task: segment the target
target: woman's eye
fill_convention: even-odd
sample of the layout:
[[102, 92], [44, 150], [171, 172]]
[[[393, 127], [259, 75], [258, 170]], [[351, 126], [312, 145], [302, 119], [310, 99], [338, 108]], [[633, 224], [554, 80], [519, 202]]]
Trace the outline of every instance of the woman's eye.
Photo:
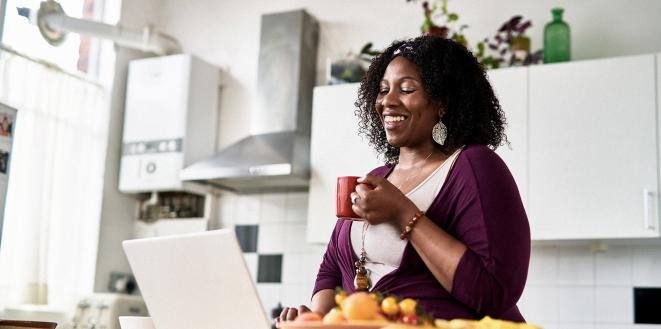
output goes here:
[[415, 91], [415, 89], [409, 88], [404, 88], [400, 90], [404, 93], [411, 93]]
[[388, 93], [388, 89], [381, 89], [380, 91], [379, 89], [379, 94], [382, 95], [386, 94]]

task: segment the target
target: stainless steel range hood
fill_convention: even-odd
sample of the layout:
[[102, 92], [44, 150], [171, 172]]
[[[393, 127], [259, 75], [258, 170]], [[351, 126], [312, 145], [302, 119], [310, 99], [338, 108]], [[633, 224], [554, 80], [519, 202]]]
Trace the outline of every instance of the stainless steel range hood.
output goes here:
[[262, 20], [258, 72], [258, 106], [251, 119], [251, 135], [228, 147], [211, 157], [186, 167], [180, 174], [182, 180], [199, 182], [242, 193], [285, 190], [302, 190], [308, 188], [310, 172], [309, 162], [312, 95], [315, 79], [318, 36], [318, 22], [303, 10], [264, 15]]

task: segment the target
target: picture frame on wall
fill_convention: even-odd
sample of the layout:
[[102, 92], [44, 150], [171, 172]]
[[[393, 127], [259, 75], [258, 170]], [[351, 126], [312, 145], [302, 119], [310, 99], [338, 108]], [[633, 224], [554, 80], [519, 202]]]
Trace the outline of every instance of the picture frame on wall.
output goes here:
[[4, 214], [6, 197], [10, 171], [11, 150], [13, 142], [15, 122], [17, 110], [0, 102], [0, 249], [2, 245], [2, 234], [4, 223]]

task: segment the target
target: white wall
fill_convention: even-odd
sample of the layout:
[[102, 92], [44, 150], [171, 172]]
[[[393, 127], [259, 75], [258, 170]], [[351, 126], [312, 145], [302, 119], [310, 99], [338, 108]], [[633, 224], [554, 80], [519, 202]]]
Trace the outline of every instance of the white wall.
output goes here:
[[[108, 284], [111, 272], [116, 271], [130, 273], [129, 266], [121, 246], [122, 241], [133, 237], [133, 222], [135, 218], [137, 200], [118, 191], [124, 111], [128, 66], [129, 60], [146, 57], [144, 53], [123, 48], [117, 48], [114, 67], [110, 72], [102, 72], [102, 79], [112, 81], [108, 143], [106, 154], [106, 165], [104, 177], [104, 184], [97, 263], [94, 288], [95, 292], [108, 292]], [[155, 21], [152, 17], [157, 11], [158, 3], [154, 0], [146, 1], [123, 1], [120, 14], [120, 24], [130, 27], [141, 27]]]
[[[254, 107], [260, 24], [260, 16], [265, 13], [305, 8], [321, 22], [317, 80], [320, 85], [324, 79], [326, 58], [340, 55], [350, 50], [357, 51], [365, 42], [372, 41], [380, 49], [395, 39], [416, 36], [421, 22], [420, 4], [408, 4], [403, 0], [347, 0], [327, 1], [297, 0], [287, 1], [255, 0], [233, 1], [199, 0], [195, 1], [161, 0], [158, 7], [152, 7], [157, 27], [176, 37], [186, 52], [195, 54], [223, 68], [225, 88], [222, 95], [219, 141], [220, 146], [225, 146], [248, 134], [250, 113]], [[661, 250], [657, 247], [626, 247], [614, 248], [604, 253], [593, 254], [586, 248], [564, 247], [535, 247], [533, 251], [530, 280], [521, 303], [522, 311], [529, 321], [541, 323], [546, 329], [561, 328], [630, 328], [632, 321], [631, 288], [635, 285], [661, 286], [657, 278], [661, 272]], [[661, 51], [661, 1], [647, 0], [620, 1], [608, 0], [561, 1], [539, 0], [535, 1], [523, 0], [489, 1], [464, 0], [450, 2], [450, 9], [459, 12], [462, 22], [470, 25], [467, 35], [472, 44], [494, 32], [504, 20], [518, 13], [534, 20], [528, 35], [532, 36], [533, 50], [541, 47], [543, 25], [550, 20], [550, 9], [555, 6], [564, 7], [572, 32], [573, 59], [585, 59], [654, 52]], [[307, 303], [311, 286], [310, 274], [316, 270], [322, 249], [303, 243], [301, 216], [306, 210], [305, 194], [271, 194], [244, 196], [224, 194], [221, 200], [221, 221], [224, 227], [239, 223], [260, 223], [270, 227], [271, 241], [262, 242], [284, 252], [283, 284], [263, 284], [258, 287], [267, 307], [272, 308], [278, 300], [290, 305]], [[296, 249], [280, 246], [285, 237], [292, 238]], [[273, 213], [282, 215], [273, 219]]]

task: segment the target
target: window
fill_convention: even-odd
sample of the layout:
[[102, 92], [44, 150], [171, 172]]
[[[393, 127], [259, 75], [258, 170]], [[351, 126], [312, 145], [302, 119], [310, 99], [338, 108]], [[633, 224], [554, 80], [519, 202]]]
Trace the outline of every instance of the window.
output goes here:
[[[2, 30], [2, 43], [7, 46], [19, 52], [54, 64], [69, 72], [77, 72], [95, 77], [97, 76], [96, 59], [99, 40], [74, 33], [67, 33], [65, 40], [62, 44], [56, 47], [49, 44], [41, 35], [36, 25], [29, 22], [27, 18], [19, 15], [16, 8], [25, 7], [35, 11], [39, 8], [41, 0], [3, 0], [6, 4], [4, 15], [4, 26]], [[102, 11], [102, 0], [57, 0], [66, 14], [72, 17], [90, 19], [96, 19]]]
[[[0, 24], [4, 29], [1, 37], [2, 45], [17, 52], [0, 50], [0, 101], [18, 109], [17, 131], [12, 150], [12, 172], [7, 194], [3, 236], [0, 256], [0, 311], [5, 305], [44, 304], [61, 309], [70, 309], [79, 298], [92, 292], [94, 286], [105, 162], [109, 117], [109, 92], [114, 75], [115, 53], [112, 41], [84, 38], [75, 33], [68, 33], [65, 42], [57, 47], [49, 45], [42, 37], [37, 27], [18, 15], [15, 7], [39, 8], [40, 0], [0, 0], [5, 6], [4, 16], [0, 10]], [[116, 23], [119, 17], [120, 0], [57, 0], [69, 16]], [[54, 69], [46, 62], [57, 65], [60, 69]]]

